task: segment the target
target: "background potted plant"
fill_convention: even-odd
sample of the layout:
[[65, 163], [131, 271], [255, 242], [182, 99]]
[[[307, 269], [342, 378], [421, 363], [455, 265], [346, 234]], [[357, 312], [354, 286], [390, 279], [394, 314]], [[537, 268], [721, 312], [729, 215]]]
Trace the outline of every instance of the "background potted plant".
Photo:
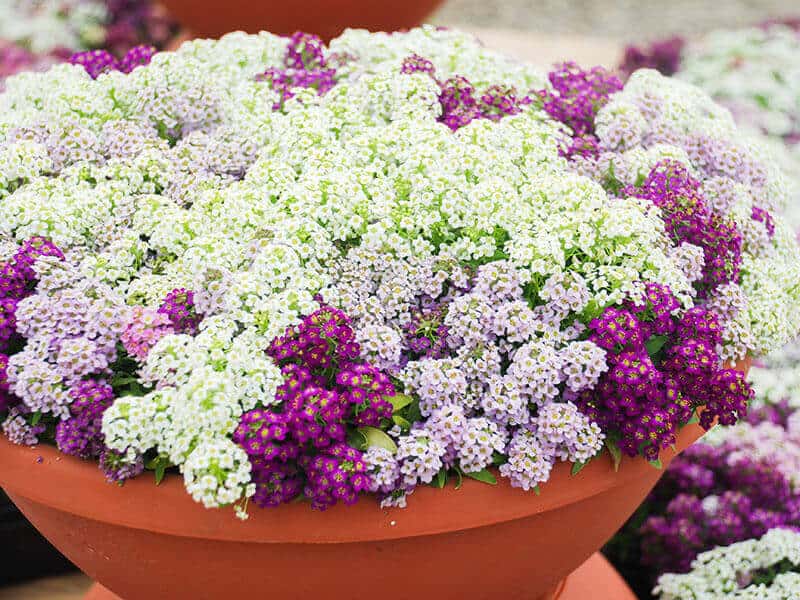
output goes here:
[[374, 2], [362, 0], [326, 0], [303, 4], [262, 1], [233, 0], [225, 5], [224, 10], [219, 10], [217, 3], [205, 0], [164, 0], [163, 3], [182, 25], [198, 36], [218, 37], [230, 31], [240, 30], [255, 33], [265, 30], [288, 36], [299, 30], [316, 34], [327, 40], [334, 38], [347, 28], [363, 28], [373, 31], [392, 31], [410, 28], [419, 25], [441, 4], [443, 0], [411, 0], [400, 2]]

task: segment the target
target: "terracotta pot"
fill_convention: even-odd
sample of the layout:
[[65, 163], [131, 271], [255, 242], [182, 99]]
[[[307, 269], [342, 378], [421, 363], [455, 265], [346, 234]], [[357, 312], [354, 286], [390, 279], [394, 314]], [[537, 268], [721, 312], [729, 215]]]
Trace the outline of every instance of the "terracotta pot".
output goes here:
[[[595, 553], [592, 557], [566, 578], [562, 587], [557, 591], [553, 600], [585, 600], [596, 597], [597, 591], [602, 590], [604, 600], [637, 600], [636, 596], [627, 585], [623, 579], [600, 553]], [[99, 584], [95, 584], [83, 600], [122, 600], [121, 598]]]
[[162, 3], [181, 25], [201, 37], [218, 37], [230, 31], [242, 30], [253, 34], [263, 30], [288, 36], [298, 30], [314, 33], [327, 40], [337, 36], [346, 28], [364, 28], [373, 31], [391, 31], [413, 27], [420, 24], [444, 0], [308, 0], [303, 2], [256, 0], [231, 0], [221, 3], [216, 0], [162, 0]]
[[[351, 507], [337, 506], [325, 512], [312, 511], [302, 502], [264, 510], [253, 507], [249, 521], [238, 521], [231, 510], [206, 510], [188, 497], [179, 477], [169, 477], [157, 488], [149, 477], [138, 478], [121, 487], [107, 484], [95, 464], [68, 457], [49, 446], [19, 447], [3, 439], [0, 443], [0, 483], [15, 503], [49, 540], [91, 577], [126, 600], [212, 600], [242, 597], [259, 588], [276, 600], [319, 598], [368, 598], [378, 591], [382, 600], [437, 597], [481, 599], [550, 599], [560, 589], [562, 580], [599, 549], [637, 507], [662, 474], [642, 459], [624, 459], [618, 472], [607, 455], [595, 460], [574, 477], [567, 463], [558, 464], [539, 496], [511, 488], [504, 478], [494, 487], [468, 479], [460, 490], [422, 487], [410, 497], [408, 509], [383, 510], [368, 496]], [[703, 433], [696, 424], [681, 430], [675, 450], [681, 451]], [[671, 449], [661, 455], [665, 466], [676, 454]]]

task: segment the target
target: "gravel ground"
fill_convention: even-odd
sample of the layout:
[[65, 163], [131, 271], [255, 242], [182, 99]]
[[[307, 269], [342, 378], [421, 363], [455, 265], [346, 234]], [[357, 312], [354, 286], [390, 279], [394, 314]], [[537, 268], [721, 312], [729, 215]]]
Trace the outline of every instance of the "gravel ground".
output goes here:
[[584, 35], [609, 38], [619, 41], [632, 41], [656, 38], [676, 33], [697, 34], [716, 28], [745, 26], [770, 18], [800, 15], [800, 2], [781, 0], [533, 0], [449, 0], [431, 20], [436, 23], [485, 28], [506, 28], [551, 34]]

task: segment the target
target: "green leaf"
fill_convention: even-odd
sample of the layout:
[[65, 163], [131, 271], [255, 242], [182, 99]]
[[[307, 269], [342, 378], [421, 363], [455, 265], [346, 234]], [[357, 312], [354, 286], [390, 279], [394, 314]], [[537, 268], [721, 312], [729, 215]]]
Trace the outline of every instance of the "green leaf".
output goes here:
[[484, 470], [468, 473], [464, 473], [467, 477], [492, 485], [496, 485], [497, 481], [493, 474], [486, 469], [482, 469]]
[[574, 476], [578, 474], [588, 463], [588, 461], [584, 462], [575, 462], [572, 467], [571, 471], [571, 475]]
[[541, 491], [539, 486], [538, 485], [533, 488], [532, 489], [537, 496], [541, 495]]
[[605, 445], [609, 452], [612, 458], [614, 469], [616, 471], [618, 471], [622, 459], [622, 455], [618, 445], [613, 441], [606, 439]]
[[361, 451], [366, 451], [367, 447], [367, 440], [365, 435], [361, 431], [353, 429], [348, 431], [347, 437], [347, 441], [349, 445]]
[[156, 485], [160, 484], [164, 477], [167, 469], [173, 466], [168, 457], [164, 455], [159, 455], [146, 462], [145, 467], [149, 470], [153, 470], [155, 474], [155, 481]]
[[658, 460], [648, 461], [651, 466], [659, 470], [663, 470], [663, 465], [660, 459], [656, 459]]
[[393, 408], [393, 412], [396, 413], [412, 403], [414, 400], [411, 396], [404, 394], [397, 394], [393, 396], [385, 396], [384, 399], [388, 400], [392, 404]]
[[695, 424], [700, 422], [699, 416], [695, 413], [693, 413], [692, 417], [689, 419], [685, 425], [690, 425]]
[[401, 416], [397, 415], [392, 415], [392, 421], [401, 428], [406, 431], [411, 429], [411, 424], [408, 420]]
[[645, 345], [648, 352], [649, 356], [653, 357], [660, 351], [668, 339], [668, 336], [662, 335], [653, 335], [646, 341]]
[[446, 484], [448, 476], [446, 467], [442, 467], [433, 480], [432, 483], [433, 486], [442, 489]]
[[495, 466], [500, 466], [504, 464], [508, 461], [507, 457], [501, 453], [494, 451], [492, 458], [492, 464]]
[[358, 428], [358, 430], [365, 438], [367, 447], [379, 447], [384, 448], [396, 454], [397, 446], [390, 436], [378, 428], [367, 426]]
[[156, 485], [159, 485], [162, 481], [165, 475], [167, 464], [166, 462], [160, 462], [157, 466], [155, 470], [155, 479]]
[[456, 479], [455, 489], [458, 490], [462, 487], [463, 481], [463, 473], [462, 473], [461, 469], [456, 468], [455, 471], [456, 476], [457, 480]]
[[35, 411], [32, 415], [32, 417], [30, 423], [31, 426], [36, 426], [40, 421], [42, 417], [42, 412], [40, 411]]

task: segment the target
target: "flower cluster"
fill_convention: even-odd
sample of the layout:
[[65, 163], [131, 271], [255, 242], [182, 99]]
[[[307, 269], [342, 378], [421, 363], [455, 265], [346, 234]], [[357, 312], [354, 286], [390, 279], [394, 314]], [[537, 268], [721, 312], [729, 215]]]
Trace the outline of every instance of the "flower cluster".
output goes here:
[[[797, 316], [774, 309], [784, 302], [794, 303], [795, 291], [774, 278], [797, 278], [797, 264], [790, 258], [796, 245], [792, 230], [784, 224], [776, 226], [773, 216], [789, 204], [796, 188], [774, 158], [766, 160], [771, 152], [747, 136], [730, 137], [734, 125], [730, 114], [692, 86], [665, 79], [650, 69], [634, 72], [621, 92], [616, 94], [600, 109], [595, 121], [595, 132], [599, 142], [599, 155], [573, 159], [574, 168], [602, 183], [609, 193], [625, 198], [632, 196], [647, 199], [656, 205], [676, 246], [671, 255], [693, 281], [697, 298], [720, 308], [724, 347], [721, 355], [726, 361], [743, 357], [746, 347], [764, 354], [786, 342], [798, 325]], [[759, 325], [768, 310], [774, 315], [766, 329]]]
[[[719, 286], [732, 282], [738, 283], [741, 260], [742, 237], [734, 222], [726, 222], [721, 215], [713, 213], [701, 190], [701, 183], [689, 174], [685, 166], [676, 161], [664, 160], [655, 165], [640, 186], [627, 186], [621, 194], [644, 198], [653, 202], [660, 210], [668, 233], [677, 245], [690, 244], [703, 249], [702, 277], [696, 282], [701, 294], [706, 295]], [[770, 214], [763, 208], [753, 206], [752, 219], [764, 224], [770, 237], [774, 235], [774, 226]]]
[[0, 39], [0, 91], [4, 90], [4, 80], [8, 77], [22, 71], [42, 71], [46, 70], [51, 66], [64, 60], [69, 52], [55, 52], [44, 54], [37, 54], [18, 44]]
[[[640, 453], [655, 461], [661, 450], [675, 443], [678, 428], [689, 419], [697, 408], [705, 406], [700, 418], [701, 425], [707, 429], [716, 421], [730, 425], [747, 414], [747, 406], [753, 395], [741, 372], [731, 368], [723, 368], [716, 350], [721, 341], [720, 326], [714, 313], [702, 307], [689, 308], [679, 319], [676, 314], [679, 304], [669, 290], [650, 283], [643, 304], [606, 309], [600, 317], [590, 322], [590, 340], [607, 351], [608, 371], [600, 377], [596, 387], [582, 391], [577, 397], [577, 405], [605, 430], [619, 431], [621, 450], [632, 457]], [[662, 345], [669, 338], [670, 346]]]
[[389, 400], [396, 392], [388, 377], [372, 365], [358, 361], [360, 350], [348, 318], [339, 310], [324, 306], [271, 342], [267, 352], [280, 367], [285, 382], [278, 388], [275, 399], [282, 411], [256, 409], [245, 413], [233, 434], [233, 441], [242, 446], [250, 459], [256, 488], [254, 502], [260, 506], [271, 506], [290, 501], [302, 491], [315, 508], [324, 509], [339, 501], [354, 503], [359, 493], [369, 489], [371, 483], [362, 453], [346, 444], [348, 426], [377, 429], [383, 420], [391, 418], [392, 406]]
[[[23, 279], [0, 283], [18, 295], [0, 306], [8, 356], [0, 386], [7, 436], [22, 443], [55, 442], [68, 453], [98, 460], [107, 477], [116, 481], [142, 472], [180, 473], [192, 498], [206, 506], [276, 505], [303, 496], [320, 510], [374, 491], [385, 505], [402, 505], [416, 486], [470, 477], [489, 483], [499, 475], [522, 489], [538, 489], [564, 461], [579, 468], [608, 447], [655, 460], [701, 404], [703, 425], [743, 418], [751, 389], [727, 362], [780, 345], [800, 329], [800, 252], [781, 217], [786, 183], [767, 155], [750, 146], [716, 105], [692, 88], [648, 72], [636, 73], [625, 87], [603, 71], [566, 66], [549, 77], [494, 53], [460, 32], [425, 27], [392, 35], [350, 30], [326, 47], [315, 37], [232, 34], [218, 40], [193, 40], [134, 69], [110, 70], [95, 78], [79, 64], [11, 77], [0, 103], [0, 261], [11, 274], [27, 242], [60, 250], [35, 256]], [[573, 136], [595, 140], [592, 153], [568, 153]]]
[[287, 45], [283, 62], [283, 67], [270, 67], [262, 74], [258, 76], [258, 80], [265, 82], [280, 95], [280, 100], [274, 104], [273, 109], [278, 110], [282, 108], [287, 101], [295, 96], [292, 88], [309, 88], [315, 90], [317, 94], [322, 95], [328, 92], [335, 85], [336, 69], [328, 67], [328, 61], [323, 51], [323, 43], [318, 36], [297, 31], [290, 39]]
[[773, 529], [758, 539], [750, 539], [703, 553], [693, 562], [691, 572], [682, 575], [666, 574], [660, 578], [654, 593], [660, 594], [660, 600], [688, 600], [700, 597], [712, 600], [783, 600], [797, 597], [800, 592], [800, 533], [784, 529]]
[[142, 45], [132, 48], [119, 60], [107, 50], [100, 50], [86, 51], [73, 54], [69, 60], [70, 64], [81, 65], [94, 80], [101, 74], [111, 71], [120, 71], [124, 73], [129, 73], [137, 67], [147, 65], [156, 51], [155, 47]]
[[66, 454], [86, 459], [91, 458], [99, 458], [104, 449], [103, 438], [101, 430], [103, 414], [113, 400], [113, 390], [107, 383], [90, 380], [85, 380], [70, 388], [71, 403], [70, 408], [70, 417], [58, 423], [55, 434], [55, 441], [60, 451]]
[[595, 135], [595, 119], [600, 108], [607, 103], [611, 95], [622, 89], [622, 83], [618, 78], [601, 67], [596, 67], [588, 71], [583, 70], [575, 63], [569, 62], [558, 66], [558, 69], [549, 74], [549, 80], [552, 87], [537, 91], [545, 111], [552, 117], [568, 126], [572, 133], [572, 143], [565, 152], [565, 156], [592, 156], [598, 152], [597, 139]]

